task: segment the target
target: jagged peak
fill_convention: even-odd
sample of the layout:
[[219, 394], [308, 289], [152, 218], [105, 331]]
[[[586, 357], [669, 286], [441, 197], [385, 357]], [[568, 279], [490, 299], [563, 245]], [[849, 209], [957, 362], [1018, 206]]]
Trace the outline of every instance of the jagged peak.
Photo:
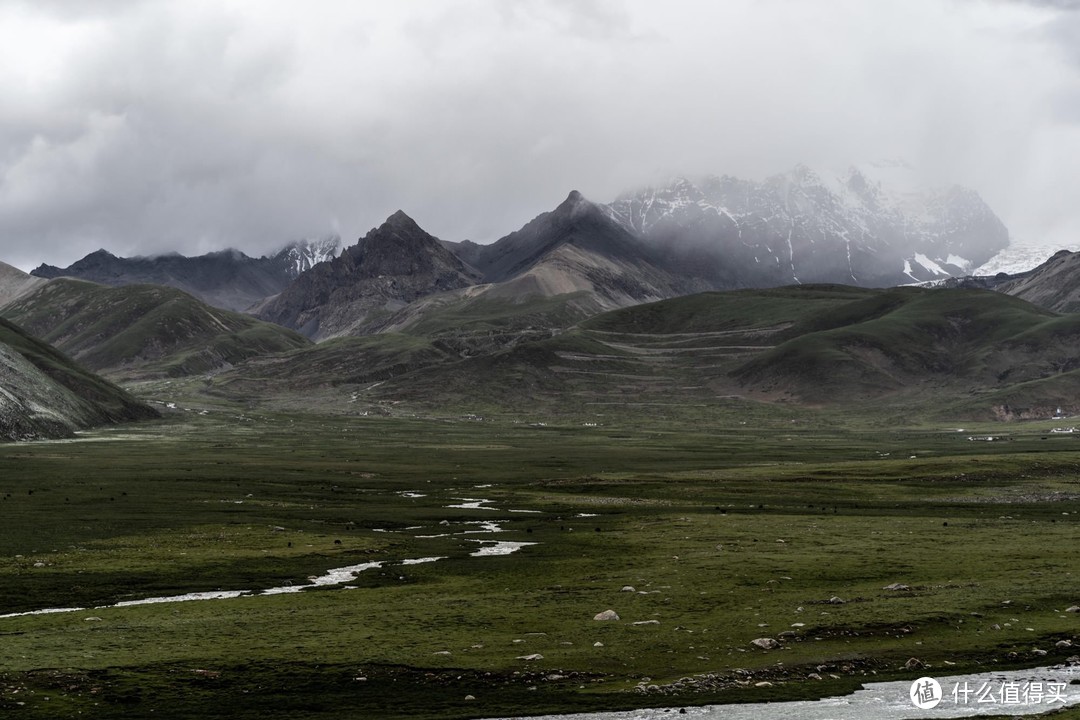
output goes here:
[[584, 202], [588, 202], [580, 192], [576, 190], [571, 190], [567, 197], [556, 209], [571, 209], [579, 205]]
[[420, 230], [419, 225], [409, 216], [403, 210], [399, 209], [389, 216], [382, 225], [387, 226], [394, 228], [407, 229], [413, 229]]

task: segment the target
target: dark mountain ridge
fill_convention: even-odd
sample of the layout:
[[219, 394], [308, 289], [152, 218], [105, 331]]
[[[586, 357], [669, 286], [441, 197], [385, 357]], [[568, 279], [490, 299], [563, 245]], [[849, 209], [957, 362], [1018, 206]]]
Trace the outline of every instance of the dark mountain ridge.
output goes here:
[[480, 273], [463, 262], [435, 238], [424, 231], [400, 209], [335, 259], [318, 265], [303, 273], [283, 291], [257, 309], [258, 317], [295, 329], [309, 337], [322, 339], [343, 334], [363, 334], [367, 324], [424, 296], [471, 286], [480, 280]]
[[172, 253], [157, 256], [122, 258], [102, 249], [90, 254], [65, 269], [43, 264], [30, 273], [41, 278], [71, 277], [116, 287], [135, 284], [155, 284], [177, 288], [213, 306], [229, 310], [244, 311], [264, 298], [279, 293], [301, 273], [319, 262], [335, 255], [340, 248], [340, 240], [335, 236], [316, 241], [300, 241], [292, 243], [273, 255], [253, 258], [235, 249], [227, 249], [193, 257]]

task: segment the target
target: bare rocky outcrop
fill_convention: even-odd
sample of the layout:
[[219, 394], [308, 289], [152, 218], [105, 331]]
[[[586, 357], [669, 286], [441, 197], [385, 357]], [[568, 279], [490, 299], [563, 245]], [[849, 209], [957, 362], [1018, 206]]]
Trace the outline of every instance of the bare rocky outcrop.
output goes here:
[[294, 329], [311, 338], [322, 339], [336, 336], [365, 334], [368, 325], [420, 298], [433, 294], [467, 287], [479, 281], [479, 273], [466, 265], [436, 239], [424, 231], [404, 212], [398, 211], [337, 258], [317, 265], [301, 275], [283, 291], [258, 310], [258, 317]]

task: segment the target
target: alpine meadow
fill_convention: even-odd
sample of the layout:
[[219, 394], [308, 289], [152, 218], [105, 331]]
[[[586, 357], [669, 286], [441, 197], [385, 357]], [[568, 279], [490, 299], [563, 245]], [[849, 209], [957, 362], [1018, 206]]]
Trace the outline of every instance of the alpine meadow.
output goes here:
[[853, 2], [457, 0], [433, 2], [33, 3], [16, 0], [0, 12], [0, 598], [0, 717], [5, 719], [572, 720], [907, 720], [961, 717], [1080, 717], [1080, 218], [1074, 196], [1080, 157], [1080, 6], [1040, 0]]

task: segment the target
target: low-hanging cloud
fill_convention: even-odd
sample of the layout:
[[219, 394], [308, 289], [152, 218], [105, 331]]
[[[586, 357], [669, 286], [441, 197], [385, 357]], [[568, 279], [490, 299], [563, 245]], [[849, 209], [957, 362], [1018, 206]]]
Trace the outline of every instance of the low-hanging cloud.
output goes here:
[[664, 3], [551, 0], [419, 0], [407, 3], [200, 1], [125, 2], [119, 1], [7, 3], [0, 11], [0, 248], [0, 259], [26, 268], [43, 261], [64, 265], [101, 246], [119, 254], [196, 253], [232, 246], [258, 255], [295, 238], [337, 231], [351, 241], [400, 207], [431, 232], [448, 239], [494, 240], [556, 204], [574, 187], [597, 201], [674, 174], [712, 173], [759, 177], [802, 163], [825, 168], [879, 157], [904, 157], [934, 181], [958, 181], [978, 189], [1018, 236], [1060, 245], [1080, 233], [1070, 182], [1080, 154], [1080, 16], [1071, 2], [790, 0]]

